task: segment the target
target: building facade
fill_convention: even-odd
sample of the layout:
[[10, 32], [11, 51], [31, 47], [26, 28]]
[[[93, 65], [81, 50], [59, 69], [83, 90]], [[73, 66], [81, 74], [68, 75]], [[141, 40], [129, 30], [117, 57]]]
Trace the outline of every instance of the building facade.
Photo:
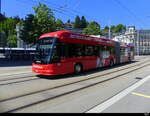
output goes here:
[[124, 33], [119, 35], [114, 36], [112, 39], [116, 41], [118, 41], [122, 43], [130, 44], [134, 44], [134, 41], [136, 37], [136, 31], [134, 26], [129, 26], [131, 27], [128, 27]]
[[135, 44], [134, 42], [136, 53], [140, 55], [150, 55], [150, 30], [137, 30], [136, 34], [137, 32], [137, 37], [135, 39]]
[[113, 40], [121, 42], [128, 44], [133, 44], [135, 48], [135, 55], [150, 55], [150, 30], [137, 30], [136, 31], [135, 26], [129, 26], [126, 30], [126, 32], [124, 34], [117, 36], [114, 37]]

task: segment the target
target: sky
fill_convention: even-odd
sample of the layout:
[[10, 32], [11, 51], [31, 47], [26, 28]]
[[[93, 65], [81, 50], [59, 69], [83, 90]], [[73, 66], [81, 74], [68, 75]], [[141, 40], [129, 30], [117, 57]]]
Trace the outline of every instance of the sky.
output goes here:
[[101, 28], [103, 28], [107, 25], [112, 25], [123, 24], [127, 26], [134, 26], [138, 29], [150, 29], [150, 0], [1, 0], [1, 12], [6, 14], [5, 15], [8, 17], [13, 17], [18, 15], [20, 17], [25, 19], [26, 15], [31, 13], [34, 14], [34, 10], [32, 8], [33, 6], [37, 6], [39, 1], [40, 2], [45, 4], [50, 8], [52, 8], [56, 18], [62, 19], [65, 23], [69, 18], [72, 22], [78, 14], [80, 16], [85, 16], [86, 19], [90, 22], [90, 21], [94, 21], [98, 22], [101, 26]]

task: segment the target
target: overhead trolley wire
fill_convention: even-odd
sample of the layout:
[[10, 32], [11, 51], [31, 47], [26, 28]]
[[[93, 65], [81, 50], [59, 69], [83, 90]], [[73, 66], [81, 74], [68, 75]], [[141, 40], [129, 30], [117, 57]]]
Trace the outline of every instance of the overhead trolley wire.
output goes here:
[[36, 1], [38, 4], [38, 2], [45, 3], [51, 6], [52, 7], [51, 10], [55, 12], [59, 13], [66, 16], [70, 18], [70, 17], [75, 18], [75, 16], [80, 15], [88, 17], [92, 19], [94, 18], [84, 13], [82, 13], [79, 11], [69, 8], [62, 6], [59, 5], [50, 1], [46, 0], [16, 0], [22, 3], [27, 4], [30, 2], [30, 3], [34, 3], [35, 5]]
[[[54, 11], [61, 13], [67, 16], [70, 16], [74, 18], [75, 17], [75, 13], [74, 15], [73, 13], [63, 9], [63, 7], [60, 7], [59, 5], [59, 7], [55, 5], [48, 1], [44, 0], [41, 0], [44, 2], [50, 5], [53, 5], [54, 8], [51, 8], [55, 10]], [[68, 13], [69, 13], [69, 14], [68, 15]]]
[[[94, 18], [84, 13], [81, 12], [81, 11], [78, 11], [70, 8], [64, 7], [65, 8], [65, 10], [64, 9], [61, 9], [61, 7], [63, 8], [63, 7], [57, 4], [47, 0], [42, 0], [42, 1], [45, 1], [50, 4], [58, 8], [57, 9], [61, 10], [60, 9], [63, 10], [64, 12], [68, 12], [70, 14], [71, 13], [72, 15], [77, 16], [77, 15], [82, 15], [90, 18], [93, 19]], [[41, 0], [40, 0], [41, 1]]]
[[[69, 17], [73, 17], [74, 19], [74, 15], [68, 14], [65, 13], [60, 10], [61, 9], [55, 8], [51, 8], [52, 11], [57, 12]], [[34, 3], [39, 1], [29, 0], [31, 1], [23, 0], [16, 0], [22, 3], [26, 4], [30, 4], [27, 2]], [[21, 2], [21, 1], [22, 1], [23, 2]]]
[[126, 10], [124, 11], [126, 11], [133, 17], [134, 17], [135, 20], [139, 20], [137, 21], [140, 22], [141, 27], [140, 25], [141, 28], [143, 25], [146, 25], [145, 22], [143, 22], [138, 16], [137, 17], [135, 13], [132, 12], [134, 11], [132, 11], [127, 7], [120, 1], [118, 0], [114, 0], [115, 2], [123, 8]]

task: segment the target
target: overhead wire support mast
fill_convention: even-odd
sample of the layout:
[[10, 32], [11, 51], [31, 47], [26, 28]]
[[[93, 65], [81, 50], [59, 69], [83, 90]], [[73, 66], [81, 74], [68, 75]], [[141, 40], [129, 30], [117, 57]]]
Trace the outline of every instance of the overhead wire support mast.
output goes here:
[[0, 15], [1, 13], [1, 0], [0, 1]]
[[109, 25], [108, 23], [109, 27], [109, 39], [111, 39], [111, 20], [109, 20]]

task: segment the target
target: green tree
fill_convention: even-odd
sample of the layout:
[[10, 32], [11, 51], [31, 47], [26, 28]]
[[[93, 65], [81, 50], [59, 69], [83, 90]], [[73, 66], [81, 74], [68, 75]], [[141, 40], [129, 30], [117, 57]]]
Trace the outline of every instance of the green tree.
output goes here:
[[38, 38], [41, 34], [55, 31], [56, 29], [55, 20], [54, 13], [52, 12], [50, 8], [48, 8], [45, 4], [39, 3], [40, 4], [36, 7], [33, 7], [35, 13], [35, 17], [36, 31], [37, 37], [35, 38]]
[[57, 19], [56, 22], [56, 30], [64, 30], [64, 25], [61, 19]]
[[5, 20], [6, 19], [5, 15], [4, 15], [0, 13], [0, 22]]
[[82, 16], [81, 19], [81, 23], [80, 28], [86, 28], [87, 26], [87, 22], [84, 16]]
[[109, 26], [105, 26], [103, 30], [102, 29], [102, 34], [107, 34], [109, 31]]
[[89, 23], [87, 27], [84, 29], [83, 34], [90, 35], [100, 35], [101, 33], [100, 29], [100, 25], [94, 21], [90, 23]]
[[17, 21], [12, 18], [6, 18], [5, 20], [0, 22], [0, 28], [1, 26], [0, 30], [1, 34], [2, 32], [4, 36], [3, 35], [4, 39], [3, 37], [4, 41], [4, 46], [9, 45], [7, 46], [16, 47], [17, 45], [16, 31], [16, 27]]
[[81, 21], [79, 16], [76, 16], [75, 21], [73, 27], [76, 28], [80, 28], [81, 26]]
[[66, 23], [70, 24], [71, 23], [70, 19], [66, 21], [68, 22]]
[[112, 33], [115, 33], [116, 30], [116, 26], [114, 25], [113, 24], [110, 28], [110, 29]]
[[19, 16], [15, 16], [13, 19], [18, 23], [22, 21], [22, 20]]
[[88, 24], [88, 20], [87, 22], [84, 16], [83, 17], [82, 15], [81, 20], [79, 16], [76, 16], [75, 21], [73, 25], [74, 28], [86, 28]]
[[54, 15], [50, 8], [49, 8], [44, 4], [39, 3], [39, 5], [35, 7], [33, 7], [33, 9], [35, 13], [35, 15], [31, 14], [27, 15], [26, 19], [25, 20], [23, 25], [23, 29], [21, 33], [21, 38], [28, 43], [33, 44], [35, 44], [37, 39], [43, 34], [46, 33], [56, 31], [56, 24]]
[[126, 30], [126, 26], [125, 26], [122, 24], [118, 24], [115, 28], [115, 33], [117, 33], [122, 32]]
[[7, 39], [7, 45], [10, 47], [17, 47], [17, 38], [16, 34], [12, 34], [11, 31]]
[[35, 18], [33, 14], [28, 14], [25, 19], [22, 25], [23, 29], [21, 31], [20, 38], [22, 39], [27, 43], [35, 43], [36, 39], [35, 39], [37, 36], [35, 32], [36, 28], [35, 30], [36, 26], [35, 21], [34, 17]]

